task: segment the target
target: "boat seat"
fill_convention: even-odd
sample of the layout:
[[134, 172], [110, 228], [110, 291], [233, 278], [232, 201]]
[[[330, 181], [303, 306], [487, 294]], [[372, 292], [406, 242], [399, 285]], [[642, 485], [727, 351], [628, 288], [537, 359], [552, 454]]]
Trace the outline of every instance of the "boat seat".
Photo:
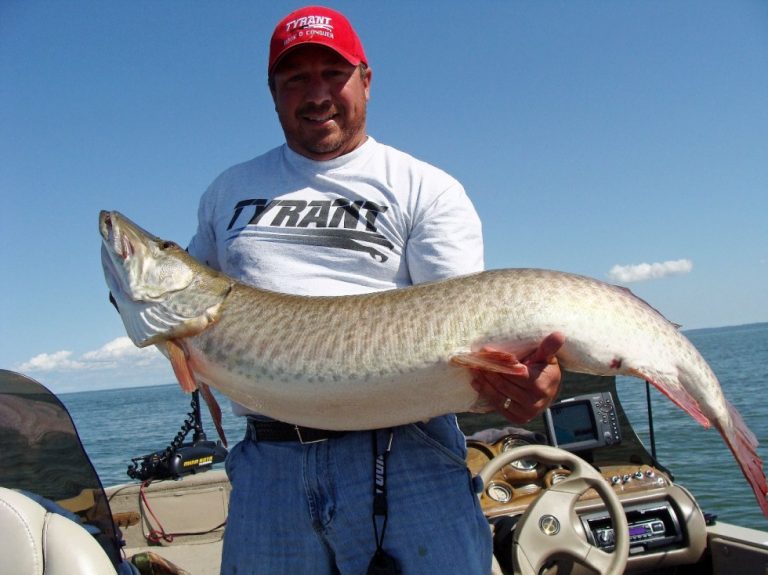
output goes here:
[[22, 493], [0, 487], [0, 556], [2, 560], [2, 574], [7, 575], [114, 575], [116, 571], [107, 555], [92, 535], [80, 525], [61, 515], [47, 511], [44, 507]]

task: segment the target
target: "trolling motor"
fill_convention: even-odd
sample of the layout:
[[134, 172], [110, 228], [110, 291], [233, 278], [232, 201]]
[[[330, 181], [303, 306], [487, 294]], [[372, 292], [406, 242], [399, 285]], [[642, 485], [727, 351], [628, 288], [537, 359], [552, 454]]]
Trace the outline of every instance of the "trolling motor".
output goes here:
[[[165, 479], [178, 479], [185, 475], [206, 471], [211, 468], [213, 464], [223, 462], [229, 452], [219, 441], [214, 442], [207, 440], [202, 424], [202, 420], [200, 410], [199, 391], [192, 392], [191, 409], [179, 432], [167, 448], [144, 456], [131, 459], [132, 463], [128, 466], [127, 473], [131, 478], [143, 481]], [[194, 432], [191, 442], [184, 442], [190, 431]]]

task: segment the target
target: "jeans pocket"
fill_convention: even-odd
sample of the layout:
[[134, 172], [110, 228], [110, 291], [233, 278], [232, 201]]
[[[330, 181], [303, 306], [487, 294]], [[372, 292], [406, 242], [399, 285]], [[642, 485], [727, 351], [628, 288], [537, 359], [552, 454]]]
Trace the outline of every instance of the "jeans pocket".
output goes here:
[[[422, 445], [428, 447], [431, 452], [439, 456], [445, 462], [449, 464], [466, 468], [465, 450], [462, 448], [452, 448], [432, 434], [426, 425], [418, 423], [408, 425], [404, 426], [405, 432], [416, 441]], [[457, 430], [457, 433], [462, 433]]]

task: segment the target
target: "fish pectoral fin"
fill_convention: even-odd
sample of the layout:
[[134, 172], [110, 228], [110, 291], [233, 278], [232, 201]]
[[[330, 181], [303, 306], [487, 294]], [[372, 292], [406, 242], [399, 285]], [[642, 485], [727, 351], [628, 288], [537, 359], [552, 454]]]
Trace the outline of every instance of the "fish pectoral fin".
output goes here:
[[690, 415], [696, 421], [705, 428], [711, 428], [711, 423], [708, 417], [702, 412], [698, 403], [676, 380], [669, 379], [656, 375], [650, 375], [637, 369], [630, 369], [630, 374], [641, 379], [648, 381], [663, 393], [671, 401]]
[[199, 389], [207, 405], [212, 418], [212, 420], [223, 445], [227, 447], [228, 445], [225, 433], [222, 424], [222, 411], [215, 397], [212, 393], [208, 385], [201, 382], [199, 385]]
[[526, 365], [518, 361], [516, 356], [507, 352], [489, 349], [483, 349], [478, 351], [455, 354], [450, 358], [450, 362], [455, 365], [472, 369], [517, 376], [528, 376], [528, 369]]
[[212, 418], [213, 423], [222, 442], [225, 447], [228, 445], [225, 433], [222, 424], [222, 411], [216, 399], [210, 390], [209, 386], [201, 382], [197, 382], [188, 361], [186, 352], [182, 344], [176, 340], [166, 340], [165, 345], [174, 373], [180, 385], [185, 392], [192, 392], [198, 389], [206, 403]]
[[196, 390], [198, 386], [188, 362], [187, 355], [182, 345], [176, 340], [168, 340], [164, 342], [175, 375], [182, 389], [186, 392], [192, 392]]

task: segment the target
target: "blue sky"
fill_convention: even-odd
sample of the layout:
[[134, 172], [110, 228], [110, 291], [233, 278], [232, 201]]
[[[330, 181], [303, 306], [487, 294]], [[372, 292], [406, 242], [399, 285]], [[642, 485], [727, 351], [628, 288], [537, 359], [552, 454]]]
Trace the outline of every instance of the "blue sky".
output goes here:
[[[439, 166], [462, 181], [484, 221], [487, 267], [542, 267], [575, 272], [625, 285], [686, 329], [768, 321], [768, 28], [768, 4], [761, 1], [528, 1], [466, 2], [328, 2], [346, 13], [361, 35], [374, 73], [368, 131], [376, 138]], [[0, 4], [0, 220], [0, 367], [24, 371], [57, 391], [171, 382], [174, 378], [164, 360], [125, 345], [123, 325], [109, 304], [100, 264], [97, 216], [100, 209], [118, 209], [157, 235], [185, 244], [194, 232], [198, 197], [218, 172], [283, 142], [265, 79], [268, 41], [275, 22], [301, 2], [120, 2], [52, 2], [4, 0]]]

